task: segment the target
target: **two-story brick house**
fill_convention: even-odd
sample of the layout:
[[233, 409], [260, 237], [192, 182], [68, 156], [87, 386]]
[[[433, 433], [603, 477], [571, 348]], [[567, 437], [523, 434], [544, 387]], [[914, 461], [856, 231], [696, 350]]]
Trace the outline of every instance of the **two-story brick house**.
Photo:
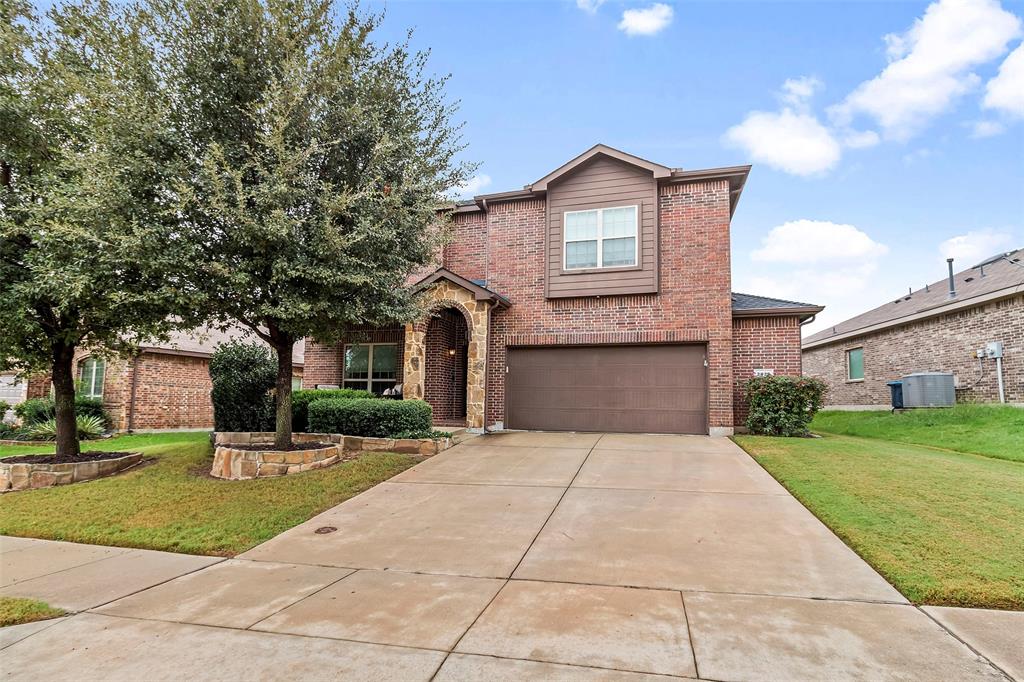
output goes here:
[[744, 416], [739, 384], [757, 369], [800, 374], [800, 323], [822, 309], [816, 306], [731, 293], [730, 222], [750, 166], [690, 171], [670, 168], [599, 144], [521, 190], [481, 195], [450, 208], [452, 238], [439, 259], [439, 267], [416, 283], [432, 303], [430, 316], [413, 324], [374, 329], [347, 330], [341, 345], [306, 342], [304, 387], [344, 385], [428, 400], [440, 424], [519, 429], [730, 434]]

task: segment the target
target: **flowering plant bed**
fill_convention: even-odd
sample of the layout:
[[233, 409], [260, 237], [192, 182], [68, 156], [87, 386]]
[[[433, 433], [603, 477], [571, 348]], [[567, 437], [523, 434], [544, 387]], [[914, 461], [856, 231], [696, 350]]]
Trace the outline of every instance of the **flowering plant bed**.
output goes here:
[[138, 464], [142, 459], [142, 453], [108, 452], [86, 452], [76, 457], [59, 457], [49, 454], [8, 457], [0, 461], [0, 492], [41, 488], [80, 482], [112, 475]]

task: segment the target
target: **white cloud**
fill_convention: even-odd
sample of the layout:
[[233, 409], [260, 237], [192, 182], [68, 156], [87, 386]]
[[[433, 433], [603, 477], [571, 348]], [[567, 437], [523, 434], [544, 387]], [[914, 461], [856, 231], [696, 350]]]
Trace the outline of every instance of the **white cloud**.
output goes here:
[[[774, 227], [762, 240], [761, 248], [751, 253], [751, 260], [763, 262], [800, 263], [805, 264], [827, 262], [834, 263], [855, 262], [858, 270], [888, 252], [888, 247], [875, 241], [864, 232], [852, 225], [817, 220], [799, 219]], [[831, 268], [830, 272], [839, 272]]]
[[783, 84], [780, 99], [787, 105], [791, 107], [800, 109], [806, 107], [815, 93], [823, 87], [823, 83], [818, 78], [809, 76], [792, 79], [787, 79]]
[[654, 35], [668, 26], [672, 21], [674, 14], [672, 7], [663, 3], [656, 3], [645, 9], [630, 9], [623, 12], [618, 28], [630, 36], [645, 35]]
[[1024, 117], [1024, 44], [1020, 44], [1002, 63], [996, 76], [987, 83], [985, 97], [982, 105], [986, 108], [997, 109], [1018, 117]]
[[875, 131], [869, 130], [862, 131], [850, 130], [844, 131], [842, 142], [844, 146], [853, 149], [858, 149], [871, 147], [877, 145], [880, 141], [880, 137]]
[[939, 250], [943, 258], [953, 258], [968, 261], [962, 264], [966, 267], [981, 261], [999, 252], [1013, 248], [1013, 237], [1010, 233], [987, 229], [985, 230], [969, 231], [962, 235], [955, 236], [942, 242], [939, 246]]
[[971, 137], [976, 138], [985, 138], [999, 135], [1005, 131], [1005, 126], [1001, 123], [997, 121], [985, 120], [981, 120], [971, 123]]
[[970, 69], [995, 59], [1006, 51], [1008, 43], [1020, 34], [1021, 22], [1015, 15], [1002, 9], [997, 0], [940, 0], [932, 3], [908, 31], [902, 34], [884, 36], [890, 62], [878, 76], [862, 83], [841, 103], [830, 108], [830, 114], [838, 125], [846, 126], [859, 114], [865, 114], [876, 120], [888, 138], [908, 139], [935, 116], [943, 112], [960, 96], [977, 86], [981, 80]]
[[576, 0], [576, 7], [590, 14], [595, 14], [600, 6], [604, 4], [605, 0]]
[[471, 197], [484, 188], [490, 185], [492, 181], [490, 176], [484, 174], [480, 174], [474, 176], [455, 189], [459, 197]]
[[744, 149], [754, 161], [763, 163], [792, 174], [805, 176], [821, 173], [834, 167], [842, 157], [840, 145], [829, 130], [812, 115], [786, 108], [779, 112], [754, 111], [747, 115], [743, 122], [729, 129], [724, 136], [724, 140], [728, 145]]

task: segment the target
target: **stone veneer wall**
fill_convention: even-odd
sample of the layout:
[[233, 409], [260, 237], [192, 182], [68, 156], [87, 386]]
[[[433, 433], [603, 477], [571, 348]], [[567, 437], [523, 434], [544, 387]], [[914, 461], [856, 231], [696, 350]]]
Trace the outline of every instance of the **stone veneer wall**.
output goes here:
[[[466, 427], [477, 429], [484, 427], [485, 376], [488, 350], [489, 302], [476, 300], [474, 294], [443, 279], [425, 291], [434, 311], [453, 307], [465, 316], [469, 331], [466, 366]], [[425, 385], [426, 375], [426, 334], [430, 317], [406, 326], [404, 362], [404, 398], [424, 399], [426, 395]]]
[[[958, 389], [957, 398], [961, 401], [995, 402], [999, 400], [994, 360], [986, 359], [982, 368], [974, 352], [990, 341], [1002, 341], [1004, 345], [1003, 374], [1007, 402], [1024, 403], [1024, 295], [1017, 296], [926, 319], [897, 326], [803, 351], [803, 372], [822, 379], [830, 386], [825, 405], [890, 405], [890, 391], [887, 382], [915, 372], [932, 371], [953, 372]], [[864, 381], [846, 381], [846, 350], [863, 347], [864, 365]]]
[[[327, 447], [318, 447], [305, 450], [277, 451], [273, 449], [274, 432], [218, 432], [214, 435], [215, 451], [211, 475], [229, 480], [245, 480], [257, 478], [272, 477], [324, 468], [340, 461], [346, 453], [369, 451], [380, 451], [431, 456], [444, 450], [453, 445], [451, 439], [407, 439], [375, 438], [319, 433], [293, 433], [293, 443], [328, 443]], [[232, 445], [267, 445], [267, 450], [239, 449]]]
[[142, 459], [142, 453], [132, 453], [118, 458], [83, 462], [51, 464], [21, 463], [6, 463], [0, 459], [0, 491], [35, 489], [75, 483], [112, 475], [138, 464]]

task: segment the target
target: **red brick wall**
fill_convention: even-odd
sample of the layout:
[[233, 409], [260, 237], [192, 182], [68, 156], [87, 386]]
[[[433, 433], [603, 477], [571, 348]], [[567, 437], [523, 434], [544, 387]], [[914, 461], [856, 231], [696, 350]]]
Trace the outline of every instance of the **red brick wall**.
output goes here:
[[370, 343], [397, 343], [397, 366], [396, 383], [402, 383], [405, 334], [404, 327], [395, 327], [387, 328], [354, 328], [345, 332], [340, 343], [332, 344], [323, 344], [311, 339], [305, 339], [304, 373], [302, 387], [306, 389], [312, 389], [319, 385], [330, 385], [343, 386], [343, 352], [345, 344]]
[[[710, 427], [733, 426], [733, 378], [728, 183], [723, 180], [664, 186], [660, 191], [659, 210], [661, 254], [659, 294], [559, 300], [543, 298], [547, 243], [545, 230], [546, 202], [540, 199], [493, 204], [482, 222], [489, 237], [486, 278], [489, 287], [511, 299], [513, 306], [493, 313], [488, 362], [487, 423], [504, 421], [504, 374], [507, 345], [611, 343], [707, 342], [709, 363]], [[465, 269], [476, 267], [474, 259], [464, 263], [449, 251], [446, 267], [465, 276]]]
[[733, 320], [733, 366], [734, 382], [733, 401], [736, 424], [743, 424], [747, 415], [747, 407], [742, 394], [742, 384], [754, 375], [754, 369], [772, 369], [775, 375], [801, 376], [801, 337], [799, 317], [765, 317], [761, 318], [737, 318]]
[[135, 401], [131, 416], [131, 428], [137, 430], [162, 429], [196, 429], [213, 427], [213, 410], [210, 394], [212, 387], [209, 371], [209, 358], [146, 352], [140, 355], [134, 364], [130, 363], [124, 375], [125, 404], [130, 400], [132, 370], [136, 372]]
[[454, 215], [451, 227], [451, 241], [444, 247], [444, 264], [458, 263], [461, 270], [453, 270], [462, 277], [473, 280], [483, 280], [487, 278], [487, 237], [486, 214], [480, 213], [463, 213]]
[[[425, 400], [432, 406], [435, 423], [465, 426], [466, 404], [467, 321], [461, 312], [448, 308], [440, 311], [429, 320], [425, 337]], [[454, 355], [449, 354], [449, 348], [456, 351]]]
[[[998, 391], [994, 360], [986, 359], [982, 366], [974, 352], [990, 341], [1002, 341], [1004, 345], [1003, 369], [1005, 394], [1008, 402], [1024, 403], [1024, 295], [1010, 298], [840, 341], [836, 343], [807, 350], [803, 355], [804, 373], [824, 379], [829, 387], [825, 405], [890, 405], [890, 389], [885, 383], [914, 372], [934, 371], [953, 372], [957, 388], [957, 399], [961, 401], [998, 402]], [[864, 382], [846, 381], [846, 350], [857, 347], [864, 348]]]

